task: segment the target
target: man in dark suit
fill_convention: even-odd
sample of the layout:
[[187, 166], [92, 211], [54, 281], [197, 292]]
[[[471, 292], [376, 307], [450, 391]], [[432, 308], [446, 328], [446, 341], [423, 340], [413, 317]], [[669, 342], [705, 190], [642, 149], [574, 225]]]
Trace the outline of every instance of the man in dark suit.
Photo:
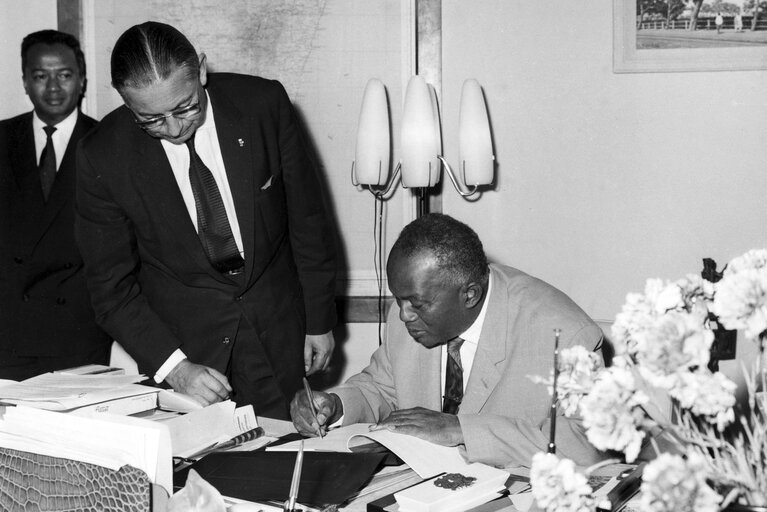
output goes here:
[[78, 205], [77, 236], [86, 261], [86, 272], [99, 323], [129, 352], [143, 372], [207, 405], [231, 396], [238, 404], [252, 404], [259, 415], [288, 419], [288, 404], [304, 376], [327, 367], [334, 343], [332, 333], [336, 318], [334, 297], [336, 265], [334, 237], [324, 206], [318, 177], [301, 138], [291, 104], [282, 86], [276, 81], [231, 73], [207, 74], [205, 54], [198, 55], [186, 37], [170, 25], [150, 21], [126, 30], [114, 46], [111, 63], [112, 82], [126, 104], [109, 114], [81, 144], [78, 156]]
[[108, 363], [110, 340], [96, 324], [85, 282], [82, 259], [74, 239], [75, 181], [75, 145], [97, 121], [80, 113], [78, 106], [85, 86], [85, 60], [78, 41], [71, 35], [53, 30], [45, 30], [25, 36], [21, 48], [23, 85], [34, 107], [33, 111], [0, 122], [0, 378], [20, 380], [45, 372], [88, 363]]

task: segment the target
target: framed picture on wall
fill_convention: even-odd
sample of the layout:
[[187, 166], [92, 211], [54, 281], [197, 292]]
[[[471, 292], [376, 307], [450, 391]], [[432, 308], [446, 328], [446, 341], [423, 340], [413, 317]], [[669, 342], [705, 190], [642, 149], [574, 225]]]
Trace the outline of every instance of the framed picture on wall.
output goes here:
[[767, 69], [767, 0], [740, 0], [733, 2], [723, 2], [716, 0], [613, 0], [613, 43], [614, 73], [758, 70]]

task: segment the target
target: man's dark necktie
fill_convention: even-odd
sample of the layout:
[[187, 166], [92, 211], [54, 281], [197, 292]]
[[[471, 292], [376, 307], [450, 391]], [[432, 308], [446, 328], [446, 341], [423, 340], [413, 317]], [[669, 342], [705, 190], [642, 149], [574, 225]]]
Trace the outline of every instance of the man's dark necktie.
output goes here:
[[209, 260], [215, 269], [222, 273], [240, 269], [243, 265], [243, 261], [235, 242], [221, 195], [211, 171], [204, 164], [195, 150], [194, 143], [194, 136], [186, 142], [190, 155], [190, 164], [189, 175], [196, 206], [198, 226], [198, 233]]
[[447, 349], [448, 354], [446, 366], [445, 389], [442, 412], [450, 414], [456, 414], [462, 401], [463, 395], [463, 373], [460, 356], [460, 348], [464, 340], [460, 338], [455, 338], [448, 342]]
[[55, 151], [52, 139], [52, 135], [57, 129], [52, 126], [44, 126], [44, 130], [46, 134], [46, 144], [41, 155], [39, 167], [39, 171], [43, 194], [45, 201], [47, 201], [56, 176], [56, 160]]

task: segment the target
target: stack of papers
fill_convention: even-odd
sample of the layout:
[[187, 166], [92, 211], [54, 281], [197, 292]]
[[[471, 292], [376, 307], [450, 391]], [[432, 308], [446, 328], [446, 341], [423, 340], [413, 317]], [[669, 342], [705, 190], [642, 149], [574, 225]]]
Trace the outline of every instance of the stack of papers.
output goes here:
[[5, 381], [0, 385], [0, 403], [11, 405], [20, 405], [53, 411], [70, 411], [89, 407], [88, 412], [107, 412], [121, 414], [130, 414], [156, 408], [158, 388], [135, 384], [146, 379], [142, 375], [117, 375], [111, 374], [81, 375], [66, 373], [46, 373], [21, 382]]

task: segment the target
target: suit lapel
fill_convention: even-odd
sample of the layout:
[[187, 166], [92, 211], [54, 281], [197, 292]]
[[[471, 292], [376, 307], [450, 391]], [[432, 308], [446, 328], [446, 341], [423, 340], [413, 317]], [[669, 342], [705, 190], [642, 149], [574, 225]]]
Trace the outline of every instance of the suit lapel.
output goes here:
[[43, 231], [40, 227], [43, 221], [45, 204], [43, 197], [36, 156], [33, 130], [32, 125], [32, 114], [31, 112], [22, 119], [14, 134], [15, 140], [10, 147], [18, 147], [18, 151], [9, 152], [16, 186], [16, 192], [13, 196], [13, 210], [14, 224], [20, 240], [24, 240], [22, 245], [31, 251]]
[[491, 268], [493, 275], [493, 287], [489, 300], [488, 309], [483, 325], [477, 349], [463, 401], [460, 408], [460, 413], [475, 414], [480, 411], [497, 385], [501, 377], [507, 355], [508, 309], [508, 297], [498, 274]]
[[242, 239], [245, 256], [245, 282], [249, 282], [253, 271], [255, 255], [254, 220], [254, 187], [253, 178], [255, 174], [253, 167], [255, 142], [258, 138], [257, 134], [250, 132], [245, 124], [242, 114], [232, 102], [218, 90], [212, 88], [209, 93], [213, 109], [218, 139], [230, 189], [232, 194]]
[[183, 248], [184, 255], [193, 259], [200, 268], [207, 269], [210, 275], [223, 282], [228, 281], [210, 265], [185, 204], [166, 154], [159, 139], [153, 139], [138, 129], [126, 133], [126, 144], [131, 144], [140, 155], [139, 164], [135, 166], [137, 179], [133, 180], [138, 196], [142, 198], [146, 209], [150, 211], [149, 218], [158, 219], [157, 226], [164, 238], [177, 240]]
[[43, 234], [57, 217], [64, 206], [71, 201], [74, 201], [75, 187], [75, 157], [77, 141], [85, 135], [86, 130], [84, 117], [82, 113], [78, 113], [77, 121], [64, 154], [61, 158], [61, 161], [48, 200], [45, 204], [43, 210], [43, 217], [39, 227], [39, 237]]

